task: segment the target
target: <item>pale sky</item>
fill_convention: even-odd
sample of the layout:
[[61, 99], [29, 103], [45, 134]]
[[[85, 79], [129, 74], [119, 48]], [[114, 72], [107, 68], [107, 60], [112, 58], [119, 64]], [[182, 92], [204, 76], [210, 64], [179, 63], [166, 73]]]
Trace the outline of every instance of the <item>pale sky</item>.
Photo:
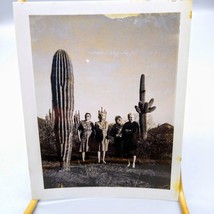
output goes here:
[[141, 74], [145, 74], [146, 96], [146, 101], [154, 98], [157, 109], [151, 113], [153, 120], [156, 124], [169, 123], [173, 125], [174, 121], [175, 85], [176, 84], [179, 28], [179, 14], [173, 13], [167, 14], [143, 14], [135, 17], [131, 17], [120, 19], [110, 19], [103, 15], [59, 16], [31, 16], [30, 20], [33, 60], [38, 116], [44, 118], [48, 110], [52, 108], [52, 100], [50, 79], [52, 59], [55, 52], [59, 49], [65, 50], [69, 55], [73, 66], [74, 80], [74, 111], [80, 110], [82, 120], [86, 111], [91, 113], [93, 122], [97, 121], [97, 112], [102, 107], [108, 111], [107, 120], [113, 123], [115, 115], [121, 115], [124, 119], [129, 112], [136, 113], [134, 106], [138, 104], [139, 98], [139, 84]]

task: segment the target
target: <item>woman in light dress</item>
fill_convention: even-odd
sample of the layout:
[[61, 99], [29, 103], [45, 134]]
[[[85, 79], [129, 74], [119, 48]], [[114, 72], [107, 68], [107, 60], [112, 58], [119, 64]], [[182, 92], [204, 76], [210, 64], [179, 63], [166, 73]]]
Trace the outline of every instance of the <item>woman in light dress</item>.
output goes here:
[[101, 159], [101, 152], [102, 154], [102, 162], [105, 163], [106, 163], [105, 159], [106, 153], [108, 150], [109, 141], [108, 136], [108, 131], [109, 125], [107, 121], [106, 120], [107, 113], [105, 109], [104, 111], [102, 107], [100, 112], [100, 109], [98, 112], [98, 117], [99, 121], [95, 122], [95, 136], [97, 143], [97, 149], [98, 163], [100, 163]]

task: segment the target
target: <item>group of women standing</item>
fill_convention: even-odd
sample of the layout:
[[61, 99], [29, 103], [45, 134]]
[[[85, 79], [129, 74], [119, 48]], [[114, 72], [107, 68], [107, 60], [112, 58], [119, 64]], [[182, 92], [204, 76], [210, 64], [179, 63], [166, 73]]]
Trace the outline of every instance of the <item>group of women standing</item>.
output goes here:
[[116, 152], [116, 156], [121, 157], [128, 157], [128, 163], [127, 167], [131, 166], [129, 158], [133, 157], [132, 167], [135, 168], [137, 143], [139, 135], [139, 127], [138, 123], [133, 120], [134, 119], [132, 113], [128, 114], [128, 121], [123, 125], [121, 116], [115, 116], [115, 124], [109, 130], [109, 124], [106, 119], [107, 113], [105, 110], [101, 109], [101, 111], [98, 111], [98, 120], [94, 125], [91, 121], [91, 114], [86, 112], [85, 116], [85, 120], [81, 121], [78, 128], [78, 137], [80, 142], [80, 146], [79, 150], [82, 154], [82, 161], [85, 162], [85, 156], [86, 152], [89, 152], [89, 140], [93, 138], [93, 142], [96, 144], [97, 152], [97, 160], [100, 164], [102, 157], [102, 163], [106, 163], [105, 159], [109, 144], [109, 138], [112, 137], [114, 138], [114, 143]]

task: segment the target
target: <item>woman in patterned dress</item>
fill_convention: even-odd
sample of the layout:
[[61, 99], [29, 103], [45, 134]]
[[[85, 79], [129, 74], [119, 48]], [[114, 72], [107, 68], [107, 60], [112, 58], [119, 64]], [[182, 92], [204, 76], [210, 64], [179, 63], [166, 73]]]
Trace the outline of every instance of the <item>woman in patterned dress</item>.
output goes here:
[[94, 126], [92, 122], [90, 121], [91, 117], [91, 115], [90, 113], [86, 113], [85, 116], [85, 120], [81, 121], [79, 126], [78, 129], [78, 136], [80, 143], [81, 141], [79, 151], [80, 152], [82, 153], [82, 161], [85, 162], [85, 153], [89, 151], [89, 140], [91, 136], [92, 138], [94, 131]]

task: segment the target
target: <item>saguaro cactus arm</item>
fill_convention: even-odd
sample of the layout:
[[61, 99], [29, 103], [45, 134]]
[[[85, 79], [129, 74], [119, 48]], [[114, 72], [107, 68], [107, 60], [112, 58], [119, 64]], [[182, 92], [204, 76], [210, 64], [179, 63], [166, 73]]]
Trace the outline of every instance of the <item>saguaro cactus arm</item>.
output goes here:
[[154, 99], [153, 98], [149, 101], [148, 106], [148, 113], [149, 113], [153, 112], [156, 108], [156, 106], [153, 106], [152, 108], [153, 102], [154, 104]]

